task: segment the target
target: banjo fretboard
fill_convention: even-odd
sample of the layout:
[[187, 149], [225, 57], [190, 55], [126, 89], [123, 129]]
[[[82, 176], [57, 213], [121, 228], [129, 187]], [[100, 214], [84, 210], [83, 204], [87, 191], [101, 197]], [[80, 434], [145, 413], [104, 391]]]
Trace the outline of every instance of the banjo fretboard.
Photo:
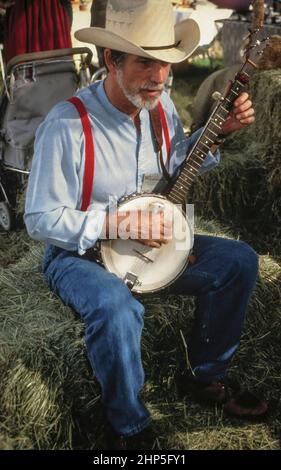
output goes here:
[[[262, 41], [256, 40], [256, 45], [249, 47], [247, 57], [245, 62], [236, 76], [225, 96], [219, 99], [219, 101], [208, 120], [195, 144], [187, 156], [176, 179], [168, 188], [164, 195], [171, 201], [176, 204], [185, 204], [189, 190], [191, 186], [198, 174], [209, 152], [213, 145], [217, 145], [217, 140], [222, 132], [222, 127], [229, 115], [233, 107], [233, 103], [240, 94], [247, 86], [249, 82], [250, 76], [257, 66], [250, 58], [253, 49], [256, 54], [262, 54], [254, 48], [260, 49], [266, 41], [266, 38]], [[251, 33], [253, 36], [259, 34], [259, 29]]]

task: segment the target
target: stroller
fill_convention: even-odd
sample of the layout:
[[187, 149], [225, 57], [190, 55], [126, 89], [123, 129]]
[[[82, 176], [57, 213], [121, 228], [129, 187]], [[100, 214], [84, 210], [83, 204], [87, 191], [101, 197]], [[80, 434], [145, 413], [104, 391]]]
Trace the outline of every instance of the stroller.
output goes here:
[[[90, 73], [89, 69], [92, 59], [92, 51], [86, 47], [65, 49], [24, 54], [14, 57], [7, 65], [7, 71], [5, 75], [2, 59], [2, 72], [4, 85], [0, 101], [0, 228], [9, 231], [12, 227], [16, 212], [17, 194], [19, 190], [24, 184], [30, 171], [33, 154], [34, 137], [37, 128], [50, 110], [58, 102], [70, 98], [78, 89], [90, 84]], [[78, 66], [74, 56], [79, 56]]]

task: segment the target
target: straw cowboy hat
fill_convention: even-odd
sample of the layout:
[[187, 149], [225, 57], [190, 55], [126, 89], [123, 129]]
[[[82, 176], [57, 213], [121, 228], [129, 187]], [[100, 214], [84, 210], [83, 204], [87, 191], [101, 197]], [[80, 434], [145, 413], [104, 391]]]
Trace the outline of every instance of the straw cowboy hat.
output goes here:
[[105, 28], [93, 27], [84, 28], [76, 31], [75, 36], [79, 41], [91, 43], [104, 48], [108, 48], [136, 55], [147, 58], [159, 60], [170, 63], [177, 63], [182, 61], [192, 54], [198, 45], [200, 37], [200, 32], [198, 24], [192, 19], [187, 19], [174, 25], [174, 18], [172, 5], [170, 0], [109, 0], [106, 9], [106, 21]]

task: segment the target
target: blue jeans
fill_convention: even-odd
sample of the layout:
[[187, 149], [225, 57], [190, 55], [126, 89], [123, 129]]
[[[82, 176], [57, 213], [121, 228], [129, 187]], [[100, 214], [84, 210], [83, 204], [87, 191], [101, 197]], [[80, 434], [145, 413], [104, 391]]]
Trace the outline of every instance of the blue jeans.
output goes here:
[[[89, 360], [102, 389], [103, 403], [107, 414], [107, 418], [116, 432], [129, 436], [141, 431], [150, 424], [150, 415], [139, 396], [144, 383], [144, 374], [141, 358], [141, 336], [143, 325], [144, 307], [131, 293], [122, 281], [94, 262], [51, 245], [46, 248], [43, 268], [45, 276], [50, 287], [63, 301], [81, 315], [86, 325], [85, 337]], [[221, 379], [225, 376], [230, 361], [238, 347], [247, 305], [256, 280], [258, 269], [258, 258], [253, 249], [243, 242], [213, 237], [196, 235], [194, 245], [194, 253], [197, 259], [196, 263], [187, 267], [185, 271], [169, 290], [174, 293], [186, 295], [195, 295], [197, 299], [194, 327], [189, 344], [189, 358], [197, 381], [209, 381]]]

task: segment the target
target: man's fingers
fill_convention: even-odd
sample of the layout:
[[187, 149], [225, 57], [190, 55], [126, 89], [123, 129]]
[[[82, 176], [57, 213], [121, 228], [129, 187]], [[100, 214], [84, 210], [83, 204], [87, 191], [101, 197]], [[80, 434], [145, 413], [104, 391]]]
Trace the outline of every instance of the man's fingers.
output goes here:
[[234, 113], [235, 114], [246, 111], [249, 109], [253, 109], [252, 103], [251, 100], [248, 100], [238, 106], [235, 106], [233, 111]]
[[148, 246], [152, 248], [159, 248], [161, 247], [161, 243], [153, 240], [154, 241], [150, 240], [149, 241], [145, 240], [137, 240], [138, 242], [144, 244], [142, 245]]
[[239, 96], [234, 102], [234, 107], [238, 107], [244, 104], [245, 102], [250, 101], [249, 98], [249, 97], [248, 93], [244, 92], [242, 92]]
[[255, 120], [255, 112], [252, 103], [247, 92], [242, 92], [234, 102], [234, 107], [228, 118], [225, 121], [222, 127], [222, 132], [226, 135], [230, 134], [231, 132], [236, 131], [243, 128], [244, 126], [252, 124]]
[[236, 114], [236, 118], [239, 120], [244, 119], [249, 117], [254, 116], [255, 112], [253, 108], [251, 108], [243, 112]]
[[240, 123], [245, 124], [250, 124], [254, 122], [255, 121], [255, 117], [253, 116], [245, 119], [243, 119], [239, 120]]

